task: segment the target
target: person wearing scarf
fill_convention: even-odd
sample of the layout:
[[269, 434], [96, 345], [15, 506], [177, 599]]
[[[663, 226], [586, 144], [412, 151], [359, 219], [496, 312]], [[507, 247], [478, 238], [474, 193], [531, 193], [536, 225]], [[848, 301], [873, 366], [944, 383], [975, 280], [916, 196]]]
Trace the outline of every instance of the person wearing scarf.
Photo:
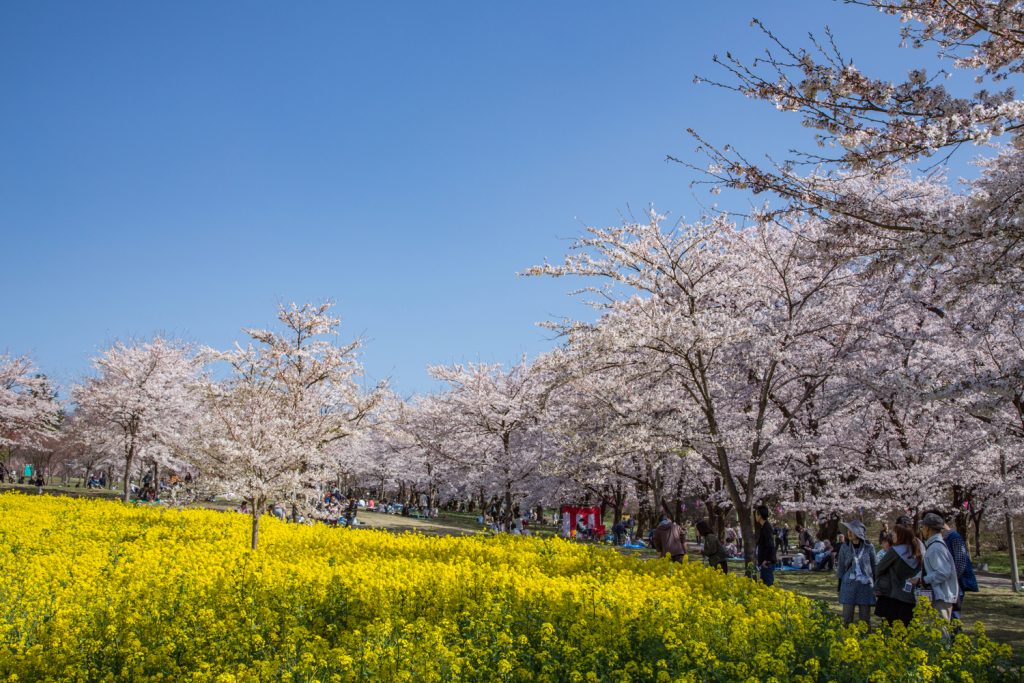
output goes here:
[[842, 607], [844, 624], [851, 624], [854, 619], [855, 608], [857, 608], [859, 619], [870, 624], [871, 608], [876, 602], [874, 587], [875, 566], [876, 558], [874, 548], [866, 539], [867, 533], [864, 524], [858, 520], [843, 523], [849, 532], [850, 542], [842, 545], [836, 563], [836, 573], [840, 580], [839, 593], [839, 600]]

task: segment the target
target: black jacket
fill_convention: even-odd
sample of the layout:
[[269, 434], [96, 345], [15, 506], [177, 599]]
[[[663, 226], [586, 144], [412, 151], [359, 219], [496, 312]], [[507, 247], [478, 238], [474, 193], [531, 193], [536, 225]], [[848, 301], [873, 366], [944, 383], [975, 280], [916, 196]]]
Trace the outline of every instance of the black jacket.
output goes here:
[[768, 561], [774, 565], [777, 561], [775, 538], [775, 530], [767, 520], [759, 530], [756, 549], [758, 565]]
[[882, 595], [898, 601], [915, 604], [916, 598], [913, 593], [904, 591], [905, 582], [917, 574], [920, 570], [920, 564], [912, 566], [903, 559], [895, 549], [889, 549], [878, 563], [875, 570], [876, 578], [875, 591], [877, 595]]

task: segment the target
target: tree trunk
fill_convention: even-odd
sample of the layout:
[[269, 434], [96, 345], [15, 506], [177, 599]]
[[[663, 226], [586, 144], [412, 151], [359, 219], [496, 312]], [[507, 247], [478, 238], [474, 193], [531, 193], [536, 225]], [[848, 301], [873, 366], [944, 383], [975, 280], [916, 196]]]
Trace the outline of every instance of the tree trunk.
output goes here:
[[635, 491], [638, 503], [637, 506], [636, 525], [633, 530], [634, 538], [640, 539], [645, 538], [648, 528], [653, 528], [657, 521], [653, 519], [654, 515], [651, 508], [652, 491], [649, 478], [639, 478], [635, 480]]
[[511, 469], [509, 465], [511, 458], [510, 433], [505, 431], [502, 435], [502, 440], [505, 468], [504, 466], [505, 481], [504, 504], [505, 509], [502, 517], [505, 531], [511, 531], [513, 522], [513, 499], [511, 475]]
[[981, 510], [971, 512], [971, 518], [974, 528], [974, 535], [975, 557], [981, 556], [981, 547], [980, 543], [981, 533], [980, 529], [981, 519], [984, 511], [983, 507]]
[[954, 485], [952, 490], [953, 498], [952, 502], [953, 506], [956, 511], [954, 517], [956, 530], [962, 537], [966, 538], [968, 531], [968, 515], [964, 505], [969, 499], [969, 493], [960, 485]]
[[[660, 471], [647, 466], [647, 476], [653, 498], [652, 513], [651, 522], [652, 528], [658, 524], [662, 514], [667, 511], [664, 508], [664, 482]], [[669, 511], [669, 516], [674, 518]]]
[[646, 490], [642, 491], [638, 491], [638, 504], [637, 523], [635, 529], [636, 538], [644, 538], [647, 530], [649, 526], [653, 527], [653, 522], [650, 521], [651, 515], [649, 498]]
[[796, 504], [795, 516], [796, 520], [796, 524], [802, 527], [806, 527], [806, 514], [803, 508], [804, 496], [803, 489], [799, 485], [794, 488], [794, 501]]
[[1010, 565], [1011, 589], [1015, 592], [1021, 592], [1021, 587], [1017, 557], [1017, 553], [1013, 521], [1012, 512], [1008, 509], [1004, 514], [1006, 527]]
[[756, 545], [756, 539], [755, 528], [751, 510], [745, 505], [737, 506], [737, 511], [743, 543], [743, 550], [745, 567], [756, 569], [756, 559], [755, 555]]
[[615, 487], [614, 492], [613, 525], [618, 524], [622, 519], [626, 496], [626, 491], [621, 481], [617, 481]]
[[252, 508], [251, 515], [252, 519], [251, 538], [251, 549], [256, 550], [258, 545], [259, 533], [259, 522], [261, 514], [261, 510], [259, 505], [252, 503]]
[[[1004, 498], [1004, 515], [1010, 564], [1010, 569], [1011, 589], [1015, 592], [1020, 592], [1021, 588], [1018, 564], [1012, 513], [1013, 509], [1008, 498]], [[1000, 452], [1000, 472], [1004, 485], [1005, 491], [1007, 476], [1007, 468], [1005, 451]]]
[[135, 454], [135, 447], [134, 440], [132, 440], [126, 453], [124, 474], [123, 479], [123, 483], [124, 489], [122, 498], [124, 503], [130, 503], [130, 482], [131, 468]]
[[504, 499], [504, 511], [502, 517], [506, 532], [512, 530], [513, 516], [513, 505], [512, 482], [506, 477]]

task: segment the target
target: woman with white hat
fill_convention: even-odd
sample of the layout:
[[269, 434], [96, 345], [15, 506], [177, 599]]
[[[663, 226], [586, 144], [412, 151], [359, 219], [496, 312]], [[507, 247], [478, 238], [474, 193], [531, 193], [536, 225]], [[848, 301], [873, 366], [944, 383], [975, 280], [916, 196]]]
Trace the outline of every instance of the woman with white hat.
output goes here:
[[849, 530], [849, 542], [842, 545], [836, 563], [836, 573], [840, 580], [839, 601], [842, 606], [844, 624], [850, 624], [854, 619], [855, 606], [859, 612], [858, 618], [870, 624], [871, 608], [876, 602], [874, 587], [876, 557], [873, 546], [866, 540], [867, 534], [865, 526], [862, 522], [854, 520], [842, 524]]

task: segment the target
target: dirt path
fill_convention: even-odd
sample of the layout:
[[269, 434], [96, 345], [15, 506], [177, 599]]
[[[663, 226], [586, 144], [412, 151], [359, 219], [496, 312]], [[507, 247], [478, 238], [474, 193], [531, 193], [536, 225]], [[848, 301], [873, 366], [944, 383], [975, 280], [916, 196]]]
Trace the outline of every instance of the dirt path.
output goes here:
[[442, 534], [463, 535], [475, 533], [479, 529], [472, 529], [442, 520], [428, 519], [420, 519], [398, 515], [378, 513], [362, 510], [357, 513], [357, 519], [361, 526], [397, 531], [417, 531]]
[[979, 587], [984, 588], [1001, 588], [1010, 589], [1011, 585], [1010, 574], [1003, 574], [987, 572], [976, 572], [976, 576], [978, 581]]

